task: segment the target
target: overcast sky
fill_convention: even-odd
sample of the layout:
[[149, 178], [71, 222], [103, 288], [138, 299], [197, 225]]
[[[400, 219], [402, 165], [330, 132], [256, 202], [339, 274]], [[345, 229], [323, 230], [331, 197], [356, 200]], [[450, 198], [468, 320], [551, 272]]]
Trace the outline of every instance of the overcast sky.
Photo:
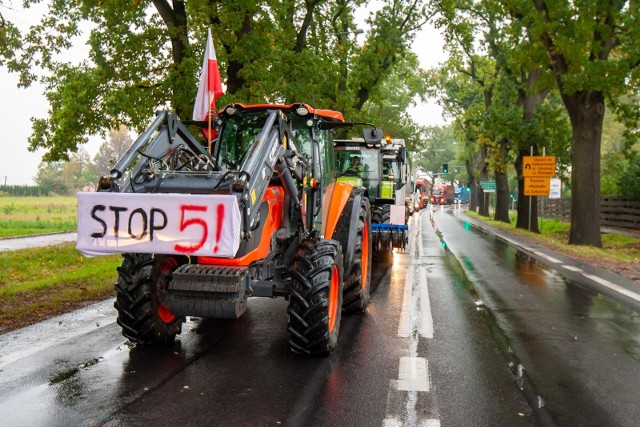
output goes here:
[[[17, 88], [18, 76], [0, 68], [0, 159], [0, 184], [17, 185], [34, 184], [33, 180], [42, 157], [43, 151], [29, 152], [27, 140], [31, 132], [31, 117], [46, 118], [49, 105], [43, 93], [43, 86], [34, 85], [27, 89]], [[430, 26], [421, 31], [413, 45], [415, 53], [419, 56], [423, 68], [427, 69], [435, 67], [446, 58], [441, 37], [438, 31]], [[2, 8], [1, 12], [5, 19], [12, 21], [23, 30], [40, 19], [42, 7], [25, 11], [17, 2], [13, 2], [11, 9]], [[442, 110], [433, 102], [414, 107], [409, 111], [415, 121], [424, 125], [442, 125], [444, 121], [441, 116]], [[95, 155], [100, 143], [95, 137], [92, 142], [84, 146], [91, 156]], [[72, 53], [75, 57], [86, 48], [78, 45]]]

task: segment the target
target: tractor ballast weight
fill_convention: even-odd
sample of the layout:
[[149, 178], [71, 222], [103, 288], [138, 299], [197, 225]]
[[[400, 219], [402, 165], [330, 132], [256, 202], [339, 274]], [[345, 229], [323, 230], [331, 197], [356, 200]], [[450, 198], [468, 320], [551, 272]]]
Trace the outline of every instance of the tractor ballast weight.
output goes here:
[[[190, 132], [189, 127], [206, 129], [208, 122], [182, 121], [172, 112], [159, 112], [150, 127], [142, 133], [107, 176], [100, 179], [97, 194], [78, 193], [79, 209], [78, 249], [85, 254], [123, 253], [123, 260], [115, 287], [118, 322], [125, 336], [138, 345], [170, 340], [180, 333], [186, 315], [211, 318], [239, 318], [246, 310], [249, 297], [286, 297], [289, 301], [288, 341], [292, 352], [309, 355], [329, 354], [337, 343], [342, 312], [364, 312], [369, 300], [371, 257], [371, 211], [364, 187], [337, 181], [333, 166], [332, 128], [358, 125], [345, 122], [340, 112], [316, 109], [304, 104], [265, 104], [253, 105], [229, 104], [215, 119], [211, 152]], [[379, 130], [365, 128], [364, 136], [373, 143], [380, 143]], [[119, 227], [119, 220], [128, 216], [128, 224]], [[179, 214], [166, 214], [178, 206]]]

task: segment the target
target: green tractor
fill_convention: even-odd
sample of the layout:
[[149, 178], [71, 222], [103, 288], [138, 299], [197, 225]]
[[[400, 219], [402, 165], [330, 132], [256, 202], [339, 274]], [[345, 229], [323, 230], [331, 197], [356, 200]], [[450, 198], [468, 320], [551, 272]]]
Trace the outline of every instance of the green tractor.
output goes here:
[[410, 183], [411, 176], [407, 153], [403, 140], [394, 140], [387, 138], [385, 143], [374, 144], [368, 143], [360, 138], [334, 140], [334, 144], [338, 182], [348, 182], [366, 188], [366, 194], [371, 204], [372, 212], [372, 234], [373, 258], [388, 264], [393, 264], [393, 248], [405, 250], [407, 239], [407, 219], [410, 214], [406, 202], [406, 194], [411, 194]]

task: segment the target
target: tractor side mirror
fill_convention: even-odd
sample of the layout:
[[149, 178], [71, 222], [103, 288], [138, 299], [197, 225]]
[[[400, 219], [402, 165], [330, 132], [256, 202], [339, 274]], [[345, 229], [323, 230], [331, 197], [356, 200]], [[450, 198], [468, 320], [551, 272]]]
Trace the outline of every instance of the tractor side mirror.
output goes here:
[[378, 128], [365, 128], [363, 132], [364, 139], [367, 144], [371, 144], [376, 145], [381, 143], [383, 135], [382, 129]]

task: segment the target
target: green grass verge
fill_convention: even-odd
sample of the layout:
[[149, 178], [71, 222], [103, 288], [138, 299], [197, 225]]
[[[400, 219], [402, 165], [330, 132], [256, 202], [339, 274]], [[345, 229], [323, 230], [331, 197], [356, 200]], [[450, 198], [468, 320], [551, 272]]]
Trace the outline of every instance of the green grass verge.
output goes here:
[[570, 224], [560, 221], [546, 218], [539, 220], [540, 235], [527, 230], [516, 228], [515, 212], [510, 212], [511, 223], [509, 224], [481, 216], [477, 212], [465, 211], [468, 216], [481, 221], [493, 227], [523, 236], [570, 255], [590, 259], [598, 259], [606, 262], [607, 260], [628, 263], [640, 263], [640, 239], [617, 233], [604, 233], [602, 236], [603, 248], [578, 245], [568, 245]]
[[75, 231], [77, 222], [77, 202], [76, 197], [0, 197], [0, 237], [6, 237], [69, 231]]
[[88, 303], [105, 299], [114, 295], [113, 286], [117, 277], [116, 267], [121, 263], [121, 255], [112, 255], [85, 259], [75, 248], [74, 242], [49, 247], [5, 252], [0, 252], [0, 333], [9, 331], [82, 306]]

